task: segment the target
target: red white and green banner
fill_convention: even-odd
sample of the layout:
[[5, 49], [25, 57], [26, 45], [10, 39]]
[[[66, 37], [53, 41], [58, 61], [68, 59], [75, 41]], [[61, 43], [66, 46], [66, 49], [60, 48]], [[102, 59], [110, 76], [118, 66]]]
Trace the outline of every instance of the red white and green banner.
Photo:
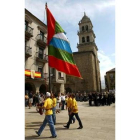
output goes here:
[[78, 69], [74, 61], [72, 52], [69, 41], [68, 40], [65, 34], [65, 32], [59, 24], [54, 18], [50, 11], [47, 7], [47, 4], [46, 7], [47, 19], [48, 37], [47, 43], [48, 45], [48, 58], [49, 66], [58, 70], [59, 71], [64, 72], [65, 74], [77, 77], [82, 78]]

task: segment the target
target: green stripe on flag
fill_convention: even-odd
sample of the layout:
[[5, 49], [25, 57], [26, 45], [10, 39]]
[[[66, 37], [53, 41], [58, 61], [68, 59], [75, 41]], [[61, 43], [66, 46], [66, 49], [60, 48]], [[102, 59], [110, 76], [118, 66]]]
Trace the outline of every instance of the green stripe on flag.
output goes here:
[[48, 55], [50, 55], [62, 60], [72, 64], [76, 64], [75, 63], [73, 59], [73, 54], [71, 54], [65, 51], [54, 47], [55, 46], [49, 45], [48, 49], [49, 47], [48, 51]]
[[57, 33], [61, 33], [65, 32], [56, 20], [55, 25], [55, 31], [56, 35]]

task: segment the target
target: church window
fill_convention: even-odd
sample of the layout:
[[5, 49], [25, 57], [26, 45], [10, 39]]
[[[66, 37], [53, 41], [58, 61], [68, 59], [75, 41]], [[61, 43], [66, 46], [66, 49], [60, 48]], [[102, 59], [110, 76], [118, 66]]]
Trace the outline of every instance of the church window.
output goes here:
[[85, 26], [86, 30], [87, 32], [88, 30], [88, 25]]
[[87, 38], [87, 42], [90, 42], [90, 39], [88, 35]]
[[85, 41], [85, 37], [82, 37], [82, 43], [86, 42]]
[[82, 26], [82, 31], [84, 31], [84, 26]]

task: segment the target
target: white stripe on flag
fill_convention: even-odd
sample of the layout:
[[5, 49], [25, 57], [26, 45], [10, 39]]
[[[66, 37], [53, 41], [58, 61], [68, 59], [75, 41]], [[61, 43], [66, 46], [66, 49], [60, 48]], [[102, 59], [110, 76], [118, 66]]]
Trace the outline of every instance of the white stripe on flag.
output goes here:
[[65, 41], [69, 42], [65, 34], [63, 33], [58, 33], [53, 36], [53, 37], [65, 40]]

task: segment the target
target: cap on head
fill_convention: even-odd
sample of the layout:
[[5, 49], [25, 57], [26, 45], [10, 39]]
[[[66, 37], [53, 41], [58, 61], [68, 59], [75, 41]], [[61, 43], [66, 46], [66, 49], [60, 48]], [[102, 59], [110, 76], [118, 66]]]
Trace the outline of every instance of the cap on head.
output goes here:
[[48, 92], [46, 92], [46, 97], [50, 97], [52, 95]]

